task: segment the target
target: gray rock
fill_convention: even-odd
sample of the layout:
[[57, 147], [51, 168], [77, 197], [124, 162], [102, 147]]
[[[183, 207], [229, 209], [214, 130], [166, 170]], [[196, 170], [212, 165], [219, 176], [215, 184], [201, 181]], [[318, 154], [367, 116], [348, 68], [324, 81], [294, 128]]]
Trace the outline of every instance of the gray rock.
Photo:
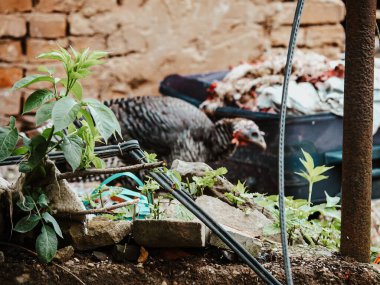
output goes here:
[[196, 199], [196, 204], [199, 206], [212, 217], [220, 224], [224, 225], [243, 233], [251, 237], [257, 238], [263, 236], [263, 227], [273, 222], [270, 220], [257, 210], [253, 210], [248, 214], [216, 198], [207, 195], [203, 195]]
[[58, 250], [54, 258], [59, 261], [61, 262], [65, 262], [71, 259], [74, 254], [74, 250], [73, 246], [69, 245], [71, 246], [67, 246]]
[[[176, 170], [182, 177], [186, 177], [191, 178], [192, 176], [196, 176], [203, 177], [207, 171], [214, 170], [210, 166], [203, 162], [188, 162], [182, 161], [177, 159], [173, 161], [171, 168], [172, 170]], [[221, 176], [216, 178], [217, 180], [213, 188], [214, 192], [220, 193], [231, 192], [234, 187], [234, 185], [225, 178]]]
[[87, 223], [87, 228], [82, 224], [77, 223], [72, 225], [69, 230], [69, 233], [71, 237], [74, 248], [78, 250], [86, 250], [99, 248], [101, 247], [115, 244], [119, 242], [131, 232], [131, 222], [127, 221], [115, 221], [100, 217], [95, 217]]
[[123, 262], [128, 261], [133, 262], [137, 261], [140, 255], [140, 246], [134, 245], [122, 244], [118, 244], [116, 245], [115, 245], [112, 251], [112, 256], [115, 261]]
[[103, 252], [97, 251], [93, 251], [92, 255], [98, 260], [101, 261], [106, 261], [108, 259], [108, 255]]
[[[225, 226], [224, 225], [225, 230], [238, 242], [252, 255], [254, 256], [258, 256], [260, 254], [262, 246], [262, 242], [258, 239], [250, 236], [244, 233], [229, 227]], [[212, 233], [210, 235], [209, 244], [216, 247], [224, 249], [229, 249], [229, 248], [216, 234]]]
[[133, 235], [134, 239], [139, 245], [143, 246], [156, 248], [163, 247], [190, 247], [195, 248], [200, 247], [204, 247], [205, 245], [206, 234], [204, 225], [202, 223], [194, 221], [166, 220], [135, 220], [133, 227]]

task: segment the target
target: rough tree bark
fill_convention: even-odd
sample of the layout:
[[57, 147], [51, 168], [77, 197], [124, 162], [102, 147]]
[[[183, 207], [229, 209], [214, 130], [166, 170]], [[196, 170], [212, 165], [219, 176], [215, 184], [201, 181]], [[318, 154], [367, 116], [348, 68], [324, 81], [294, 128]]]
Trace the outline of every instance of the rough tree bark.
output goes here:
[[361, 262], [369, 262], [370, 252], [371, 199], [372, 179], [372, 135], [373, 111], [374, 45], [376, 4], [376, 0], [346, 0], [347, 9], [346, 24], [346, 64], [344, 108], [343, 154], [342, 185], [342, 219], [341, 254], [352, 257]]

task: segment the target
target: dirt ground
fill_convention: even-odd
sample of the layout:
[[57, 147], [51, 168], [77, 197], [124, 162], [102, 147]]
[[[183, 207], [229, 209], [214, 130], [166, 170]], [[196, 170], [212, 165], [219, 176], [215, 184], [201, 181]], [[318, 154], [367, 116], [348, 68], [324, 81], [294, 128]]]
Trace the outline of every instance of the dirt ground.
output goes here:
[[[48, 265], [41, 264], [33, 257], [18, 249], [1, 246], [0, 250], [4, 252], [5, 260], [0, 266], [0, 284], [4, 285], [11, 284], [94, 284], [110, 285], [127, 284], [158, 284], [162, 285], [197, 284], [263, 284], [249, 267], [238, 261], [232, 261], [231, 256], [227, 259], [225, 254], [217, 249], [195, 250], [151, 250], [149, 260], [142, 266], [135, 263], [116, 263], [111, 260], [99, 261], [94, 258], [91, 252], [85, 253], [76, 253], [68, 262]], [[369, 264], [361, 264], [344, 259], [336, 255], [326, 256], [307, 255], [296, 255], [291, 258], [294, 282], [296, 284], [380, 284], [380, 271]], [[258, 260], [284, 284], [284, 274], [282, 268], [282, 261], [279, 254], [271, 252], [264, 252]], [[62, 267], [77, 276], [83, 283], [78, 280], [66, 271]], [[103, 249], [104, 253], [109, 254], [109, 249]]]

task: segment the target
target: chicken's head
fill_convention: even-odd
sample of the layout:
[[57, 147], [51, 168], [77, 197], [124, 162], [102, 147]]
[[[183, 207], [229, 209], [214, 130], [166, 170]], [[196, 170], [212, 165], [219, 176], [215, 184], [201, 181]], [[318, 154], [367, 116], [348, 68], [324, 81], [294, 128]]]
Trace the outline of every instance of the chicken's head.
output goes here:
[[264, 137], [265, 133], [260, 130], [256, 123], [250, 120], [238, 118], [239, 119], [234, 119], [233, 130], [233, 138], [232, 143], [239, 145], [248, 145], [250, 144], [259, 146], [263, 150], [265, 150], [267, 146]]

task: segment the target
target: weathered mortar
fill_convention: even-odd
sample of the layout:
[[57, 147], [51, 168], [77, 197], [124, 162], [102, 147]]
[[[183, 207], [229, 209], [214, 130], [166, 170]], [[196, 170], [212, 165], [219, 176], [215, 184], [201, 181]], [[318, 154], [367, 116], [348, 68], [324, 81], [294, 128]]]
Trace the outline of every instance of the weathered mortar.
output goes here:
[[[88, 46], [94, 49], [110, 50], [111, 55], [106, 64], [97, 68], [93, 75], [85, 84], [89, 91], [88, 95], [102, 99], [129, 94], [158, 94], [158, 81], [170, 73], [194, 73], [225, 69], [242, 61], [253, 59], [272, 48], [284, 48], [287, 44], [296, 2], [273, 0], [258, 0], [244, 1], [226, 0], [222, 1], [202, 0], [177, 1], [135, 0], [0, 0], [0, 99], [2, 103], [0, 118], [6, 114], [18, 112], [21, 93], [9, 94], [9, 89], [15, 81], [23, 76], [36, 71], [37, 66], [42, 64], [34, 59], [37, 54], [55, 47], [57, 42], [64, 47], [71, 45], [80, 49]], [[314, 50], [333, 57], [343, 50], [344, 40], [344, 31], [340, 23], [344, 19], [345, 9], [341, 0], [311, 0], [306, 3], [299, 42], [301, 48]]]

